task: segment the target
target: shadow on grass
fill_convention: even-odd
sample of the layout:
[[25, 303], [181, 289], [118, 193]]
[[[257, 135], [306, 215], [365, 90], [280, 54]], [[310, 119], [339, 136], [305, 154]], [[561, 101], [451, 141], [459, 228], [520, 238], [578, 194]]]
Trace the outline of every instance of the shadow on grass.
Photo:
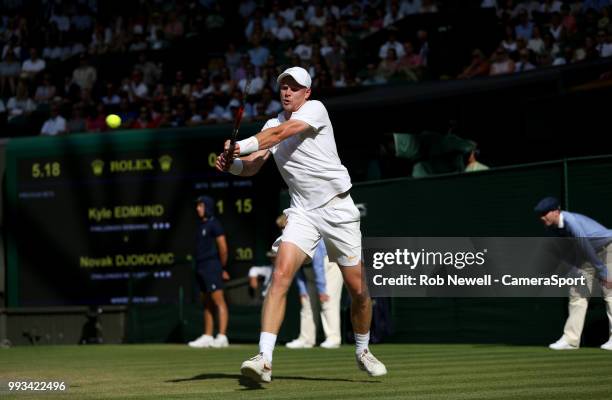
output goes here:
[[[239, 374], [213, 373], [207, 373], [194, 376], [190, 378], [184, 378], [174, 379], [166, 381], [172, 383], [212, 379], [226, 379], [237, 380], [240, 385], [243, 386], [243, 390], [249, 390], [266, 389], [261, 384], [253, 381]], [[381, 383], [381, 381], [365, 380], [358, 380], [338, 378], [311, 377], [295, 376], [284, 376], [274, 376], [273, 381], [284, 380], [292, 380], [328, 382], [341, 382], [364, 383]]]

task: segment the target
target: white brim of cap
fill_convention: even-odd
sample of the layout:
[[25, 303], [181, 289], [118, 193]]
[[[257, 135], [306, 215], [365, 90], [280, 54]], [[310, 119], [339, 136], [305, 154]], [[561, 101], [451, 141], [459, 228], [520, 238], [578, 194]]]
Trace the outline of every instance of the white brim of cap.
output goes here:
[[290, 76], [299, 84], [304, 87], [308, 88], [311, 87], [304, 82], [300, 82], [300, 80], [295, 76], [288, 72], [284, 72], [280, 74], [277, 79], [277, 83], [281, 84], [280, 83], [282, 79], [288, 76]]

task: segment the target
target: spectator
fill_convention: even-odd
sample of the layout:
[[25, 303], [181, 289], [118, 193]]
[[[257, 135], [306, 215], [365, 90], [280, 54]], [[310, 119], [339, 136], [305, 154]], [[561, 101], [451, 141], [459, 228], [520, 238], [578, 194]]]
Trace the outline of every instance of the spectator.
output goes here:
[[309, 25], [314, 26], [320, 29], [321, 28], [325, 25], [327, 21], [327, 17], [322, 6], [318, 3], [314, 8], [314, 14], [310, 17], [308, 21]]
[[605, 31], [601, 31], [598, 35], [598, 43], [596, 47], [600, 57], [612, 57], [612, 32], [608, 32], [606, 36]]
[[234, 43], [229, 43], [229, 44], [225, 53], [225, 58], [226, 64], [230, 71], [234, 74], [236, 70], [240, 65], [242, 54], [237, 51]]
[[568, 46], [564, 48], [563, 53], [560, 53], [554, 60], [552, 65], [555, 66], [565, 65], [574, 62], [574, 49]]
[[140, 110], [138, 118], [131, 123], [130, 128], [135, 129], [149, 129], [157, 127], [155, 123], [151, 118], [149, 111], [146, 107], [142, 106]]
[[481, 153], [477, 146], [476, 142], [471, 142], [473, 146], [470, 152], [466, 163], [465, 172], [473, 172], [487, 170], [490, 168], [488, 166], [479, 162], [476, 157]]
[[64, 12], [62, 5], [57, 5], [54, 10], [50, 18], [49, 22], [56, 25], [58, 31], [64, 34], [68, 33], [70, 29], [70, 20]]
[[261, 76], [255, 75], [255, 67], [250, 63], [247, 67], [246, 77], [240, 80], [237, 85], [242, 92], [246, 92], [245, 91], [247, 80], [250, 80], [250, 84], [249, 88], [248, 95], [254, 95], [259, 94], [262, 90], [264, 86], [264, 82]]
[[132, 73], [131, 79], [128, 84], [127, 90], [131, 102], [140, 102], [148, 99], [149, 89], [143, 81], [141, 71], [135, 69]]
[[575, 16], [571, 14], [569, 5], [563, 3], [560, 14], [562, 19], [561, 24], [563, 27], [564, 32], [570, 36], [572, 36], [576, 33], [577, 29], [577, 22]]
[[428, 67], [429, 50], [428, 33], [424, 30], [419, 30], [417, 33], [417, 38], [420, 44], [419, 55], [423, 67]]
[[0, 64], [0, 96], [12, 96], [15, 92], [17, 84], [17, 80], [19, 76], [21, 71], [21, 67], [20, 63], [15, 60], [14, 52], [8, 51], [4, 60]]
[[264, 88], [262, 91], [260, 104], [262, 104], [264, 111], [265, 115], [269, 118], [277, 116], [282, 110], [282, 106], [280, 102], [274, 98], [274, 94], [270, 88]]
[[597, 22], [597, 26], [598, 30], [604, 31], [609, 31], [611, 26], [610, 24], [609, 11], [610, 7], [605, 7], [601, 9], [601, 17]]
[[164, 33], [170, 40], [174, 40], [179, 38], [183, 36], [184, 32], [184, 27], [182, 22], [177, 16], [176, 12], [171, 12], [168, 17], [168, 21], [164, 27]]
[[186, 126], [188, 118], [185, 108], [185, 105], [182, 103], [178, 103], [173, 111], [173, 114], [170, 123], [172, 127], [182, 127]]
[[43, 49], [42, 54], [42, 58], [51, 63], [58, 63], [64, 59], [64, 50], [62, 45], [61, 47], [59, 40], [55, 39], [51, 39]]
[[293, 54], [297, 55], [301, 61], [310, 61], [312, 57], [313, 51], [313, 47], [310, 35], [306, 32], [303, 36], [301, 41], [295, 46], [293, 50]]
[[8, 119], [9, 121], [17, 117], [22, 116], [27, 116], [35, 110], [36, 106], [33, 100], [29, 96], [27, 85], [27, 82], [22, 79], [21, 78], [17, 85], [16, 89], [16, 93], [14, 97], [9, 98], [6, 107], [8, 111]]
[[608, 0], [585, 0], [584, 3], [583, 8], [584, 10], [593, 9], [594, 11], [599, 12], [604, 8], [608, 7], [610, 5], [610, 1]]
[[387, 57], [379, 63], [377, 70], [377, 75], [381, 77], [386, 81], [387, 81], [397, 73], [399, 66], [397, 57], [395, 49], [389, 48], [387, 52]]
[[[389, 9], [384, 18], [383, 22], [383, 26], [386, 28], [393, 24], [404, 17], [403, 13], [400, 11], [399, 6], [397, 2], [392, 2]], [[424, 0], [424, 2], [430, 1], [428, 0]]]
[[532, 64], [530, 60], [530, 54], [528, 49], [522, 49], [519, 53], [519, 59], [517, 63], [516, 61], [515, 68], [515, 72], [522, 72], [532, 70], [536, 68], [535, 65]]
[[241, 16], [245, 20], [252, 15], [257, 8], [257, 3], [253, 0], [241, 0], [238, 8], [238, 12]]
[[549, 28], [549, 32], [553, 37], [556, 41], [561, 41], [564, 37], [564, 28], [562, 24], [560, 23], [562, 22], [561, 17], [559, 13], [554, 13], [551, 18], [551, 20]]
[[480, 49], [474, 49], [472, 53], [472, 58], [471, 62], [463, 71], [458, 77], [460, 79], [470, 79], [476, 77], [485, 76], [489, 76], [490, 65], [483, 53]]
[[400, 58], [404, 56], [404, 49], [401, 43], [396, 39], [396, 35], [395, 31], [391, 30], [388, 35], [388, 40], [379, 48], [379, 52], [378, 54], [380, 59], [385, 59], [388, 55], [388, 49], [394, 49], [397, 56]]
[[277, 40], [281, 42], [285, 42], [293, 40], [295, 36], [292, 29], [290, 28], [285, 19], [282, 15], [277, 15], [277, 22], [276, 26], [271, 31], [273, 35]]
[[89, 115], [86, 119], [86, 130], [93, 133], [106, 131], [107, 129], [105, 118], [106, 113], [103, 104], [99, 104], [94, 107], [90, 107]]
[[524, 9], [519, 12], [519, 24], [516, 25], [515, 30], [515, 34], [516, 38], [523, 38], [528, 41], [532, 38], [533, 34], [534, 24], [529, 20], [529, 16], [528, 11]]
[[537, 55], [543, 54], [546, 49], [546, 46], [544, 41], [541, 36], [540, 28], [538, 26], [534, 26], [533, 28], [531, 40], [530, 38], [527, 45], [527, 48]]
[[225, 25], [225, 20], [222, 14], [221, 10], [221, 6], [218, 2], [213, 7], [213, 9], [206, 18], [205, 23], [206, 28], [209, 32], [214, 31], [219, 31]]
[[402, 0], [400, 6], [400, 13], [401, 13], [406, 16], [409, 15], [416, 14], [420, 13], [421, 7], [421, 0]]
[[106, 86], [106, 93], [101, 99], [102, 103], [106, 106], [115, 106], [119, 104], [121, 100], [116, 91], [115, 86], [111, 83], [107, 83]]
[[515, 65], [513, 61], [509, 58], [507, 53], [504, 48], [500, 46], [494, 54], [492, 58], [493, 60], [490, 67], [490, 75], [493, 76], [497, 75], [513, 73], [515, 69]]
[[37, 88], [35, 92], [34, 99], [36, 103], [40, 105], [44, 105], [49, 104], [51, 100], [55, 97], [57, 89], [56, 89], [55, 85], [51, 84], [50, 79], [50, 75], [46, 72], [41, 83]]
[[107, 26], [97, 23], [91, 36], [91, 40], [89, 45], [89, 49], [90, 53], [95, 54], [104, 54], [108, 51], [113, 40], [112, 34], [112, 30]]
[[119, 110], [117, 114], [121, 119], [122, 123], [122, 127], [126, 128], [131, 126], [133, 122], [138, 116], [136, 112], [132, 110], [129, 103], [128, 98], [124, 97], [121, 100], [119, 104]]
[[30, 58], [25, 60], [22, 64], [21, 70], [28, 78], [32, 79], [40, 72], [46, 68], [46, 64], [44, 60], [38, 57], [38, 51], [34, 48], [30, 48]]
[[88, 63], [88, 59], [85, 54], [81, 54], [79, 58], [79, 66], [73, 71], [72, 78], [72, 82], [80, 88], [83, 89], [92, 89], [97, 79], [97, 72], [96, 68], [92, 66]]
[[72, 109], [72, 117], [68, 120], [66, 129], [68, 133], [77, 133], [86, 131], [86, 120], [84, 119], [82, 114], [83, 110], [83, 106], [80, 104], [75, 104]]
[[83, 4], [78, 4], [76, 13], [71, 19], [71, 24], [74, 29], [79, 37], [83, 37], [83, 36], [92, 29], [93, 21], [91, 17], [88, 13], [87, 7]]
[[422, 66], [422, 61], [419, 55], [415, 53], [412, 43], [409, 41], [404, 42], [404, 56], [399, 59], [398, 65], [398, 69], [408, 80], [415, 81], [419, 80], [420, 70]]
[[133, 68], [141, 71], [143, 78], [143, 82], [149, 87], [153, 87], [155, 83], [159, 81], [162, 75], [162, 69], [163, 67], [161, 62], [157, 64], [147, 59], [147, 55], [143, 52], [139, 54], [138, 62]]
[[12, 53], [14, 57], [15, 60], [20, 60], [21, 54], [21, 46], [20, 46], [17, 38], [12, 36], [8, 43], [3, 46], [2, 55], [2, 59], [6, 59], [8, 53]]
[[257, 67], [261, 67], [266, 63], [270, 53], [269, 49], [261, 44], [261, 37], [258, 35], [254, 35], [252, 42], [252, 48], [248, 50], [248, 54], [250, 59], [251, 64], [255, 65]]
[[136, 33], [138, 34], [134, 34], [133, 39], [131, 43], [128, 48], [128, 51], [133, 52], [141, 52], [146, 50], [148, 46], [148, 44], [146, 40], [144, 35], [141, 33]]
[[544, 0], [540, 7], [540, 13], [545, 14], [549, 14], [558, 13], [561, 11], [561, 7], [562, 5], [561, 1], [555, 0]]
[[505, 50], [507, 53], [511, 54], [516, 52], [517, 50], [517, 43], [515, 39], [515, 34], [513, 29], [509, 24], [505, 29], [505, 37], [503, 41], [502, 39], [501, 45]]
[[433, 13], [437, 13], [438, 9], [437, 5], [434, 0], [422, 0], [422, 4], [419, 10], [420, 14]]
[[291, 21], [291, 26], [292, 28], [303, 29], [307, 26], [304, 15], [304, 12], [302, 8], [298, 8], [295, 13], [295, 16], [292, 22]]
[[59, 105], [54, 103], [51, 107], [51, 113], [50, 118], [46, 120], [41, 129], [40, 134], [44, 136], [53, 136], [65, 134], [67, 132], [66, 121], [59, 113]]

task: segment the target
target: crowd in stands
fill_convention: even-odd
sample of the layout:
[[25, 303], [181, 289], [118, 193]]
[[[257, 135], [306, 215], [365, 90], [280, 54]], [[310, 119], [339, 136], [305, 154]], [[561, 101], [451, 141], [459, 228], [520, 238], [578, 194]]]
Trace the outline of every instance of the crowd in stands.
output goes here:
[[[245, 112], [246, 120], [265, 120], [282, 110], [277, 95], [276, 77], [283, 66], [299, 65], [308, 69], [312, 76], [314, 89], [329, 91], [349, 87], [428, 79], [429, 32], [418, 27], [410, 35], [397, 28], [398, 22], [415, 14], [436, 13], [445, 6], [432, 0], [254, 1], [222, 2], [218, 0], [139, 1], [137, 10], [128, 17], [102, 17], [99, 8], [105, 3], [99, 0], [38, 1], [14, 0], [6, 4], [0, 17], [0, 47], [3, 51], [0, 66], [0, 109], [9, 124], [18, 122], [38, 111], [49, 117], [39, 131], [47, 136], [71, 132], [95, 132], [107, 130], [105, 118], [108, 113], [119, 114], [124, 129], [192, 126], [231, 121], [249, 81]], [[462, 78], [517, 72], [550, 65], [557, 65], [612, 55], [612, 26], [609, 20], [609, 0], [575, 0], [570, 3], [548, 0], [515, 2], [511, 0], [483, 0], [481, 8], [495, 8], [505, 33], [493, 55], [484, 54], [488, 49], [473, 49], [471, 61], [457, 77]], [[189, 37], [219, 38], [236, 28], [240, 31], [220, 54], [211, 54], [207, 61], [189, 70], [168, 68], [166, 59], [154, 57], [157, 51], [171, 48]], [[120, 57], [132, 53], [137, 60], [119, 80], [105, 79], [97, 61], [104, 57]], [[364, 59], [357, 54], [359, 42], [383, 30], [377, 53]], [[233, 15], [240, 22], [238, 27], [225, 23]], [[70, 62], [79, 64], [73, 69], [62, 68]]]
[[576, 0], [565, 2], [557, 0], [527, 0], [520, 2], [509, 0], [499, 3], [494, 0], [482, 0], [482, 8], [494, 8], [503, 27], [503, 38], [492, 54], [488, 56], [479, 48], [473, 48], [471, 61], [459, 75], [458, 78], [472, 78], [480, 76], [498, 75], [523, 72], [543, 67], [562, 65], [612, 56], [612, 26], [609, 16], [611, 2], [607, 0]]

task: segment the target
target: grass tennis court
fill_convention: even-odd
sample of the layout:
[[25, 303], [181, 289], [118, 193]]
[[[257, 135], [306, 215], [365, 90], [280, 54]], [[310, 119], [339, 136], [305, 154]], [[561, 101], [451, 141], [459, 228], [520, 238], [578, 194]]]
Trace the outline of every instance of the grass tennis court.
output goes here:
[[[373, 346], [372, 351], [388, 366], [389, 374], [381, 378], [370, 378], [355, 367], [353, 346], [345, 346], [337, 350], [290, 350], [280, 347], [275, 351], [273, 383], [260, 386], [247, 383], [239, 376], [239, 367], [242, 361], [256, 352], [256, 345], [234, 345], [228, 349], [192, 349], [182, 345], [128, 345], [19, 347], [0, 350], [0, 379], [3, 383], [1, 398], [136, 399], [355, 399], [386, 398], [409, 399], [610, 399], [612, 395], [612, 353], [595, 348], [586, 348], [569, 352], [555, 352], [543, 347], [525, 347], [494, 345], [388, 345]], [[6, 396], [6, 380], [15, 379], [24, 380], [63, 380], [70, 386], [68, 392], [59, 394], [23, 393]]]

